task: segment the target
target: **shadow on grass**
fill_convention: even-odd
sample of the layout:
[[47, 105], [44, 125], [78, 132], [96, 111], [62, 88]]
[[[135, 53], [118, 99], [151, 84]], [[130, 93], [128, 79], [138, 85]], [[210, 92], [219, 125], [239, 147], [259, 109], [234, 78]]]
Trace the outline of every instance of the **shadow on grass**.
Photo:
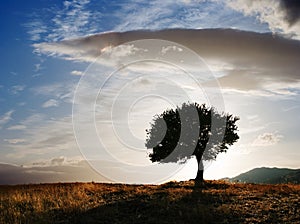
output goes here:
[[131, 223], [215, 223], [219, 224], [234, 223], [299, 223], [299, 199], [300, 185], [266, 185], [244, 184], [231, 184], [221, 181], [206, 181], [204, 185], [190, 181], [183, 182], [170, 182], [160, 185], [138, 185], [84, 183], [19, 186], [6, 188], [0, 186], [0, 223], [55, 223]]
[[198, 184], [198, 183], [186, 186], [181, 186], [180, 184], [171, 182], [160, 186], [155, 190], [146, 194], [138, 194], [129, 199], [120, 199], [114, 202], [99, 206], [77, 215], [70, 220], [70, 223], [123, 223], [121, 224], [132, 223], [183, 223], [223, 223], [224, 220], [219, 212], [217, 208], [223, 200], [219, 194], [214, 194], [208, 193], [205, 189], [213, 187], [214, 188], [223, 188], [227, 186], [212, 186], [212, 183]]

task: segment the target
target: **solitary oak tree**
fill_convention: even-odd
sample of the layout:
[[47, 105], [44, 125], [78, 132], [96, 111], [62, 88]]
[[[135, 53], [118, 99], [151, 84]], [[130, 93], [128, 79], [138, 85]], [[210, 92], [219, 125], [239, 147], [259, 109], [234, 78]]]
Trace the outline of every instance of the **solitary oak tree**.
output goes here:
[[240, 118], [224, 112], [220, 113], [213, 107], [208, 107], [204, 104], [200, 105], [197, 103], [183, 103], [182, 106], [175, 109], [168, 109], [159, 115], [155, 115], [150, 129], [146, 130], [147, 136], [145, 146], [152, 151], [149, 155], [151, 161], [163, 163], [176, 162], [185, 163], [189, 158], [196, 157], [198, 168], [197, 175], [195, 179], [197, 181], [203, 181], [203, 175], [204, 169], [203, 164], [203, 160], [214, 160], [219, 153], [227, 151], [228, 147], [234, 143], [239, 139], [236, 122]]

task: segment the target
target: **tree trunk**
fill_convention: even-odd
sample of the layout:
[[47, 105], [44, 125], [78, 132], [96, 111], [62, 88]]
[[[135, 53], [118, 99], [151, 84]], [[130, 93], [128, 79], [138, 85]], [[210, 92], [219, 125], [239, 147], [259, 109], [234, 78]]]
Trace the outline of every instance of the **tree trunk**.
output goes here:
[[204, 169], [203, 163], [201, 157], [198, 157], [196, 156], [197, 161], [198, 165], [198, 169], [196, 179], [195, 177], [195, 181], [202, 182], [204, 181], [203, 177]]
[[197, 175], [195, 179], [196, 181], [203, 182], [204, 181], [203, 176], [204, 170], [198, 170], [197, 173]]

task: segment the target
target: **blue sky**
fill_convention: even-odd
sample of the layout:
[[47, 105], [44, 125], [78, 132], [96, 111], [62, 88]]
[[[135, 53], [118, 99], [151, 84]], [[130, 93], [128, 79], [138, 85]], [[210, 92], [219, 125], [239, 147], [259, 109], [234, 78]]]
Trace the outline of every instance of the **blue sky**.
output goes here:
[[[91, 63], [98, 58], [93, 52], [106, 52], [107, 48], [116, 46], [113, 38], [123, 39], [125, 31], [144, 30], [152, 30], [160, 38], [159, 30], [177, 28], [175, 37], [170, 36], [169, 41], [178, 42], [201, 56], [220, 84], [225, 110], [241, 117], [240, 126], [241, 140], [225, 154], [220, 156], [207, 167], [206, 178], [210, 179], [236, 175], [252, 168], [262, 166], [271, 166], [299, 168], [299, 112], [300, 108], [299, 95], [300, 85], [297, 59], [300, 39], [299, 18], [295, 17], [296, 22], [290, 23], [287, 7], [279, 1], [270, 0], [263, 2], [257, 1], [247, 2], [238, 0], [224, 1], [220, 0], [202, 1], [96, 1], [90, 0], [50, 1], [13, 1], [2, 3], [0, 17], [2, 33], [0, 37], [1, 46], [0, 111], [0, 161], [4, 167], [2, 172], [9, 177], [9, 167], [14, 166], [20, 167], [19, 173], [38, 173], [45, 172], [43, 179], [28, 177], [28, 181], [98, 180], [105, 181], [101, 174], [112, 180], [126, 182], [124, 176], [128, 175], [128, 182], [146, 182], [145, 173], [135, 166], [124, 168], [122, 162], [143, 165], [147, 158], [144, 149], [140, 149], [138, 155], [126, 152], [117, 161], [111, 161], [99, 152], [97, 165], [105, 170], [99, 175], [85, 162], [83, 150], [77, 145], [72, 123], [72, 109], [75, 90], [80, 78], [93, 69], [108, 69], [103, 65], [98, 67]], [[174, 88], [163, 81], [157, 82], [162, 76], [147, 77], [149, 70], [134, 72], [130, 69], [123, 72], [119, 78], [111, 79], [104, 89], [107, 94], [117, 94], [125, 81], [130, 85], [140, 85], [141, 90], [138, 94], [145, 93], [142, 84], [150, 84], [151, 89], [166, 84], [170, 91]], [[139, 100], [133, 110], [130, 120], [136, 136], [143, 140], [145, 125], [154, 112], [162, 111], [168, 103], [163, 102], [152, 110], [147, 109], [151, 103]], [[200, 29], [199, 38], [204, 35], [203, 29], [210, 29], [205, 35], [216, 39], [216, 45], [207, 45], [205, 49], [191, 43], [190, 36], [182, 33], [182, 29]], [[174, 167], [156, 169], [166, 169], [169, 176], [159, 179], [191, 179], [195, 173], [195, 161], [191, 161], [179, 172], [174, 174], [170, 171]], [[111, 151], [118, 154], [116, 150], [126, 146], [114, 139], [115, 131], [103, 137]], [[173, 81], [179, 83], [184, 90], [190, 84], [190, 94], [196, 94], [190, 81], [177, 75]], [[112, 112], [99, 101], [100, 112], [97, 116], [104, 120]], [[90, 175], [79, 174], [67, 179], [67, 175], [79, 167]], [[128, 40], [135, 40], [135, 34], [147, 39], [147, 34], [137, 33], [128, 34]], [[47, 179], [49, 171], [57, 172], [57, 179]], [[140, 80], [136, 81], [136, 74], [145, 74]], [[85, 42], [86, 35], [96, 42]], [[231, 29], [224, 34], [218, 28]], [[115, 32], [106, 36], [93, 34]], [[125, 92], [134, 98], [139, 96], [129, 92]], [[125, 79], [123, 75], [131, 72]], [[244, 33], [234, 32], [241, 29]], [[216, 50], [214, 46], [223, 46]], [[146, 116], [140, 118], [139, 113]], [[245, 49], [244, 53], [238, 49]], [[110, 175], [109, 170], [114, 174]]]

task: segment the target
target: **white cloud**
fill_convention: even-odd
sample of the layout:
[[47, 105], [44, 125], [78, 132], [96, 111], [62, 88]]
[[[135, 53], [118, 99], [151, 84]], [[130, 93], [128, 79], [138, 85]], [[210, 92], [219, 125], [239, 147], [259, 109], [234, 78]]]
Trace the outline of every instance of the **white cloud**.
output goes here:
[[167, 53], [169, 51], [176, 51], [181, 52], [184, 50], [176, 46], [166, 46], [168, 47], [163, 47], [162, 49], [162, 53], [163, 55]]
[[16, 85], [11, 87], [11, 91], [13, 94], [17, 94], [25, 89], [26, 86], [24, 85]]
[[5, 139], [3, 140], [11, 144], [18, 144], [26, 142], [26, 140], [24, 139], [18, 138], [15, 138], [11, 139]]
[[[153, 30], [182, 27], [195, 29], [204, 28], [236, 27], [242, 29], [245, 25], [237, 15], [232, 16], [233, 11], [230, 7], [225, 7], [224, 2], [220, 0], [198, 0], [184, 1], [186, 0], [176, 1], [169, 0], [163, 1], [158, 0], [148, 1], [141, 1], [113, 2], [111, 7], [107, 10], [106, 6], [101, 7], [97, 1], [91, 1], [87, 0], [83, 1], [71, 0], [64, 2], [62, 6], [58, 6], [48, 9], [44, 9], [46, 16], [41, 14], [44, 12], [36, 12], [31, 22], [25, 25], [32, 40], [37, 42], [54, 42], [92, 34], [98, 32], [108, 31], [112, 30], [117, 31], [140, 30], [145, 28]], [[249, 30], [262, 29], [256, 23], [255, 28], [247, 26]]]
[[88, 34], [95, 33], [98, 28], [99, 22], [102, 14], [95, 10], [91, 10], [92, 7], [90, 6], [91, 2], [90, 0], [71, 0], [69, 1], [64, 1], [62, 7], [57, 6], [57, 5], [49, 9], [44, 9], [44, 11], [47, 15], [47, 17], [41, 13], [44, 12], [37, 12], [32, 15], [33, 18], [31, 22], [24, 24], [26, 28], [31, 40], [36, 42], [41, 40], [51, 42], [60, 40], [73, 38], [84, 35]]
[[122, 22], [113, 29], [123, 31], [127, 30], [142, 29], [147, 26], [150, 29], [158, 29], [163, 27], [170, 26], [171, 22], [170, 17], [173, 17], [173, 21], [175, 26], [177, 25], [177, 20], [175, 23], [176, 18], [172, 16], [174, 12], [178, 5], [172, 1], [166, 0], [167, 1], [162, 1], [154, 0], [156, 1], [146, 2], [144, 7], [140, 6], [139, 2], [131, 2], [131, 4], [121, 5], [121, 9], [118, 13], [118, 18], [122, 18]]
[[22, 130], [26, 129], [26, 126], [21, 124], [17, 124], [19, 125], [13, 125], [7, 128], [7, 130]]
[[34, 70], [35, 72], [39, 72], [42, 68], [40, 63], [38, 63], [34, 65], [35, 69]]
[[[224, 27], [251, 30], [259, 30], [259, 32], [268, 30], [267, 25], [257, 24], [258, 23], [253, 24], [254, 20], [246, 19], [241, 15], [229, 7], [226, 7], [226, 0], [181, 0], [177, 1], [167, 0], [164, 1], [156, 0], [150, 1], [138, 1], [130, 1], [125, 4], [119, 4], [118, 11], [114, 13], [115, 19], [120, 22], [111, 30], [118, 31], [139, 30], [144, 29], [155, 30], [171, 28], [189, 28], [193, 29], [212, 28], [220, 28]], [[250, 26], [246, 23], [253, 22]]]
[[65, 83], [57, 83], [46, 85], [31, 88], [31, 91], [35, 94], [49, 97], [54, 98], [57, 100], [52, 99], [52, 100], [43, 106], [45, 106], [54, 105], [60, 103], [59, 100], [60, 100], [66, 103], [72, 103], [73, 97], [73, 93], [77, 84], [78, 83], [74, 83], [69, 82]]
[[12, 121], [12, 115], [14, 112], [14, 110], [11, 110], [7, 112], [1, 116], [0, 117], [0, 129], [1, 129], [3, 125], [7, 124], [11, 119]]
[[284, 136], [277, 134], [279, 133], [264, 133], [260, 135], [253, 141], [252, 145], [255, 146], [271, 146], [277, 144], [283, 137]]
[[82, 71], [74, 70], [72, 72], [71, 70], [71, 75], [80, 76], [84, 75], [83, 74], [83, 72]]
[[18, 106], [25, 106], [26, 104], [26, 102], [22, 102], [18, 103]]
[[36, 114], [33, 114], [27, 117], [27, 118], [20, 122], [20, 124], [25, 126], [27, 127], [39, 124], [40, 122], [44, 121], [45, 117], [45, 115], [38, 113], [34, 113]]
[[66, 117], [56, 120], [51, 120], [45, 119], [44, 115], [38, 114], [34, 114], [19, 123], [28, 127], [22, 131], [22, 138], [24, 141], [22, 145], [17, 144], [8, 146], [11, 152], [10, 154], [6, 154], [8, 158], [18, 159], [33, 155], [45, 155], [49, 153], [53, 154], [60, 153], [72, 150], [76, 154], [77, 145], [74, 136], [71, 117]]
[[53, 107], [58, 107], [59, 106], [59, 102], [58, 101], [54, 99], [51, 99], [43, 103], [42, 107], [44, 108]]
[[42, 36], [46, 33], [47, 33], [47, 27], [43, 22], [43, 21], [37, 19], [34, 21], [32, 21], [26, 24], [25, 23], [25, 27], [29, 30], [27, 32], [29, 35], [31, 41], [37, 41], [41, 40]]

